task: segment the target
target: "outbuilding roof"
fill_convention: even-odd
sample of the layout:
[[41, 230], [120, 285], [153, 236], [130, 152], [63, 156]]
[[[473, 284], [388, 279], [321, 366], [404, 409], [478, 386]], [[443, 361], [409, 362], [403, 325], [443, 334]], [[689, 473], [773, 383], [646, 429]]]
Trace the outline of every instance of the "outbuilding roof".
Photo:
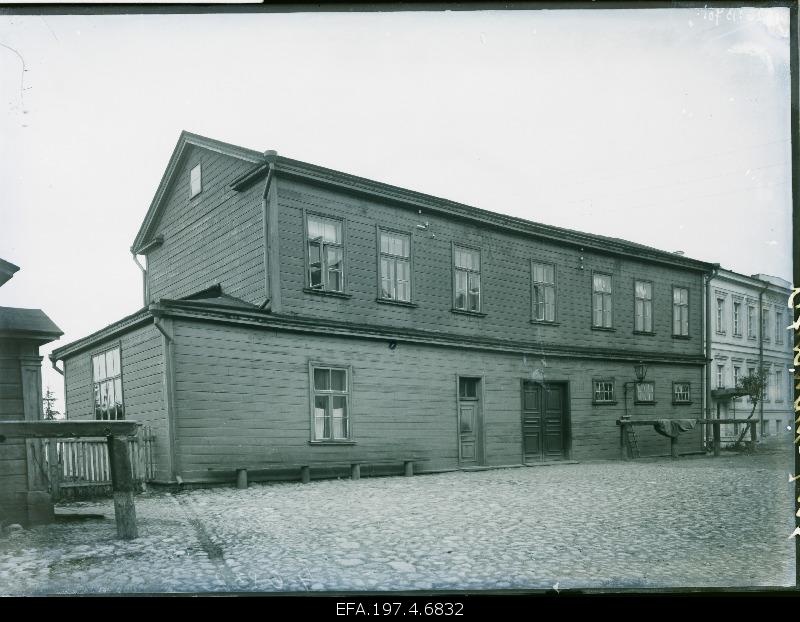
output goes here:
[[41, 309], [31, 309], [4, 307], [0, 307], [0, 337], [30, 339], [43, 343], [47, 343], [59, 338], [63, 333]]

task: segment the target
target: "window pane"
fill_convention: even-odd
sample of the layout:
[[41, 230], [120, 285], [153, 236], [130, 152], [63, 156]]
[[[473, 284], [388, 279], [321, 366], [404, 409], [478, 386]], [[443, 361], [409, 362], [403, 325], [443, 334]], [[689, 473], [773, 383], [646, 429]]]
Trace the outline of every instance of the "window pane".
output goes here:
[[321, 245], [317, 243], [309, 243], [309, 283], [310, 287], [322, 287], [322, 273], [321, 250]]
[[474, 271], [480, 271], [480, 266], [479, 255], [477, 251], [469, 250], [456, 247], [455, 252], [455, 263], [456, 267]]
[[480, 310], [480, 274], [476, 273], [469, 273], [469, 309], [475, 311]]
[[328, 402], [329, 396], [315, 396], [314, 414], [315, 422], [315, 439], [321, 440], [330, 438], [330, 417], [328, 411]]
[[544, 282], [550, 284], [554, 284], [554, 265], [545, 264], [544, 269]]
[[103, 419], [107, 419], [108, 399], [108, 383], [104, 382], [100, 384], [100, 409], [102, 414], [101, 417]]
[[98, 356], [92, 356], [93, 372], [93, 378], [95, 382], [101, 379], [100, 370], [100, 364], [99, 362], [102, 355]]
[[98, 372], [95, 380], [102, 380], [107, 377], [106, 368], [106, 359], [105, 355], [100, 354], [97, 358], [98, 362]]
[[331, 389], [334, 391], [347, 391], [346, 370], [340, 369], [330, 369], [331, 377]]
[[594, 292], [611, 293], [611, 277], [608, 275], [597, 275], [597, 274], [593, 276]]
[[100, 388], [100, 384], [94, 384], [94, 404], [95, 418], [100, 420], [101, 416], [101, 407]]
[[333, 431], [334, 438], [341, 439], [346, 439], [348, 436], [348, 428], [346, 396], [332, 396], [332, 403]]
[[112, 377], [116, 376], [118, 372], [115, 367], [115, 361], [114, 356], [115, 350], [105, 352], [106, 364], [106, 371], [108, 377]]
[[314, 368], [314, 386], [315, 390], [322, 391], [331, 390], [331, 370], [326, 368]]

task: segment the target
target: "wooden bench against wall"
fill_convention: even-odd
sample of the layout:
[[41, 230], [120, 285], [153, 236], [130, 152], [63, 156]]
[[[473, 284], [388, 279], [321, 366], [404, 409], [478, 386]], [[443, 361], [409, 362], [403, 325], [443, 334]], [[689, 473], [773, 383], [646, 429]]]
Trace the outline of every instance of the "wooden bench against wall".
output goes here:
[[339, 468], [349, 468], [350, 479], [357, 480], [361, 478], [361, 467], [366, 466], [381, 466], [402, 465], [403, 475], [408, 477], [414, 475], [415, 465], [430, 459], [426, 456], [420, 455], [407, 455], [400, 458], [356, 458], [345, 460], [294, 460], [290, 462], [270, 462], [249, 467], [229, 468], [209, 468], [211, 472], [235, 473], [238, 488], [248, 488], [248, 473], [292, 470], [297, 472], [299, 480], [303, 483], [310, 483], [313, 469], [320, 469], [329, 470]]

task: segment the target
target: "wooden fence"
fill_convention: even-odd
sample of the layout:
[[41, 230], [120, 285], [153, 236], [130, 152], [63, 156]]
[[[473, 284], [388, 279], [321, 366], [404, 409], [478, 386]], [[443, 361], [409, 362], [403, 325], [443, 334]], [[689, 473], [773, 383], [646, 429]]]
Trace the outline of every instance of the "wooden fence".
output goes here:
[[[47, 439], [43, 440], [46, 469], [54, 501], [81, 497], [86, 495], [111, 494], [111, 473], [106, 437], [86, 438]], [[153, 442], [154, 437], [149, 426], [140, 426], [135, 437], [128, 440], [129, 444], [134, 483], [143, 490], [145, 483], [154, 480]]]

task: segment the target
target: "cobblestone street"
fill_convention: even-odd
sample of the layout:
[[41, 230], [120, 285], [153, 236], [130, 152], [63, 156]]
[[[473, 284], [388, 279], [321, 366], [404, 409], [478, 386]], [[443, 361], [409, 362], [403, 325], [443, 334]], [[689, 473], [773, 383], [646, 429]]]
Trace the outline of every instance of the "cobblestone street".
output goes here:
[[307, 484], [251, 485], [250, 489], [220, 488], [175, 493], [153, 492], [137, 496], [140, 538], [127, 543], [116, 539], [112, 501], [64, 504], [58, 510], [104, 514], [104, 518], [59, 523], [0, 536], [0, 594], [108, 592], [468, 590], [591, 587], [780, 586], [793, 585], [794, 563], [792, 486], [789, 482], [791, 438], [786, 435], [781, 447], [764, 448], [758, 454], [620, 463], [603, 462], [372, 479], [317, 481]]

